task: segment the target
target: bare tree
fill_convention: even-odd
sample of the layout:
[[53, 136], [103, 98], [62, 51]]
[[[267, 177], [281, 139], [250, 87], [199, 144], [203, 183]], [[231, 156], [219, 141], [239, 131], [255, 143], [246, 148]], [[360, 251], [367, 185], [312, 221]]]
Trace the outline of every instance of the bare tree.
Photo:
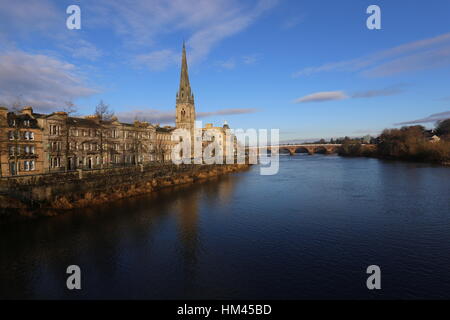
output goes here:
[[104, 103], [104, 101], [102, 100], [100, 100], [99, 104], [96, 106], [95, 113], [99, 120], [104, 121], [111, 121], [114, 115], [114, 111], [111, 110], [108, 104]]
[[77, 107], [74, 103], [70, 101], [66, 101], [63, 110], [67, 115], [67, 117], [65, 117], [64, 125], [62, 134], [65, 140], [64, 151], [65, 169], [66, 173], [69, 169], [69, 156], [71, 155], [71, 151], [72, 151], [70, 147], [72, 142], [71, 139], [71, 134], [75, 126], [71, 118], [77, 111]]
[[[108, 148], [111, 148], [110, 143], [108, 143], [108, 139], [110, 127], [109, 126], [112, 121], [114, 116], [114, 112], [110, 109], [109, 105], [100, 100], [99, 104], [97, 105], [95, 110], [95, 114], [99, 122], [99, 128], [98, 132], [99, 142], [100, 143], [99, 147], [101, 164], [102, 169], [104, 165], [104, 155], [108, 150]], [[105, 144], [109, 145], [105, 149]]]
[[166, 143], [165, 145], [162, 135], [156, 133], [156, 138], [155, 136], [153, 147], [150, 151], [150, 154], [152, 154], [157, 162], [164, 162], [166, 153], [167, 151], [165, 147]]

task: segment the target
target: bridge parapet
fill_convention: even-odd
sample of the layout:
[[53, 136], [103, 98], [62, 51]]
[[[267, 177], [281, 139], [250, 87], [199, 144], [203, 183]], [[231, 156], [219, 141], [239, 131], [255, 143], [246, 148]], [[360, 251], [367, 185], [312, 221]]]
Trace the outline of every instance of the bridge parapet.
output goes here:
[[[278, 152], [281, 150], [287, 150], [290, 155], [294, 155], [298, 150], [302, 150], [306, 151], [310, 155], [317, 153], [322, 153], [329, 154], [336, 153], [341, 144], [293, 144], [291, 145], [287, 145], [269, 146], [265, 147], [272, 152]], [[261, 149], [264, 147], [249, 147], [249, 150]]]

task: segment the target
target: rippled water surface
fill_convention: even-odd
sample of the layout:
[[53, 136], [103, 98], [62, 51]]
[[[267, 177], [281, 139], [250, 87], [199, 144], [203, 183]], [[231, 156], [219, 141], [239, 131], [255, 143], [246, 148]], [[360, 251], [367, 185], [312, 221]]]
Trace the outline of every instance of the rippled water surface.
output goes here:
[[[374, 159], [297, 155], [292, 157], [281, 155], [280, 172], [274, 176], [260, 176], [257, 165], [250, 170], [196, 185], [165, 190], [158, 194], [116, 202], [104, 207], [78, 211], [60, 216], [0, 225], [0, 298], [137, 298], [144, 299], [215, 298], [286, 299], [313, 298], [450, 298], [450, 168], [435, 167], [430, 165], [382, 161]], [[373, 264], [380, 265], [382, 272], [382, 291], [375, 292], [366, 290], [366, 267]], [[79, 265], [82, 272], [82, 291], [75, 292], [66, 290], [66, 267], [73, 264]]]

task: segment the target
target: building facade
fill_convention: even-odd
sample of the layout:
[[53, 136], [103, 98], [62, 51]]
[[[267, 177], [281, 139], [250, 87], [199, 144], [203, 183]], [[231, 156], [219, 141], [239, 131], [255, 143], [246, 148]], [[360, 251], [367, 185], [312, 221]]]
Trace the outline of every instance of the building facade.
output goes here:
[[[154, 125], [147, 122], [136, 121], [132, 124], [119, 122], [115, 116], [105, 120], [98, 116], [74, 117], [65, 112], [56, 112], [49, 114], [35, 113], [32, 107], [27, 106], [20, 110], [13, 112], [4, 107], [0, 107], [0, 177], [10, 176], [36, 174], [84, 169], [97, 169], [148, 163], [154, 161], [170, 161], [172, 148], [178, 142], [172, 141], [172, 132], [177, 128], [188, 129], [193, 138], [196, 120], [194, 97], [190, 86], [185, 45], [183, 45], [179, 88], [176, 97], [176, 112], [175, 127]], [[225, 135], [228, 126], [216, 127], [209, 125], [201, 130], [212, 129], [220, 132], [219, 143], [221, 147], [226, 148]]]

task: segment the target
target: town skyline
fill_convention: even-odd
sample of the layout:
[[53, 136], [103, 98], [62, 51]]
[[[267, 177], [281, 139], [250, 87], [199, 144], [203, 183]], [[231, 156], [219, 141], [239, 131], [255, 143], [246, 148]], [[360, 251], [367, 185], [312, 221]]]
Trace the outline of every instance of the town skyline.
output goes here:
[[[365, 25], [367, 2], [355, 3], [256, 1], [244, 4], [232, 1], [199, 2], [195, 8], [185, 2], [135, 1], [130, 10], [124, 10], [127, 3], [114, 5], [101, 1], [95, 4], [79, 1], [82, 23], [80, 31], [65, 28], [66, 10], [72, 1], [40, 1], [36, 10], [25, 18], [24, 13], [28, 7], [36, 5], [36, 1], [29, 0], [18, 3], [6, 2], [0, 13], [3, 23], [0, 33], [0, 101], [7, 104], [18, 98], [39, 112], [61, 111], [64, 101], [70, 100], [79, 106], [79, 114], [91, 114], [100, 99], [112, 107], [121, 121], [130, 123], [136, 118], [163, 125], [175, 123], [174, 105], [179, 75], [181, 43], [186, 40], [192, 88], [196, 101], [197, 117], [205, 123], [210, 122], [222, 124], [225, 119], [235, 128], [280, 128], [281, 141], [297, 141], [346, 136], [376, 135], [384, 128], [418, 123], [429, 127], [450, 115], [450, 98], [445, 84], [449, 82], [450, 50], [450, 34], [447, 26], [450, 4], [442, 1], [435, 7], [420, 3], [393, 3], [377, 1], [382, 11], [382, 30], [368, 30]], [[413, 22], [407, 24], [397, 17], [405, 15]]]

